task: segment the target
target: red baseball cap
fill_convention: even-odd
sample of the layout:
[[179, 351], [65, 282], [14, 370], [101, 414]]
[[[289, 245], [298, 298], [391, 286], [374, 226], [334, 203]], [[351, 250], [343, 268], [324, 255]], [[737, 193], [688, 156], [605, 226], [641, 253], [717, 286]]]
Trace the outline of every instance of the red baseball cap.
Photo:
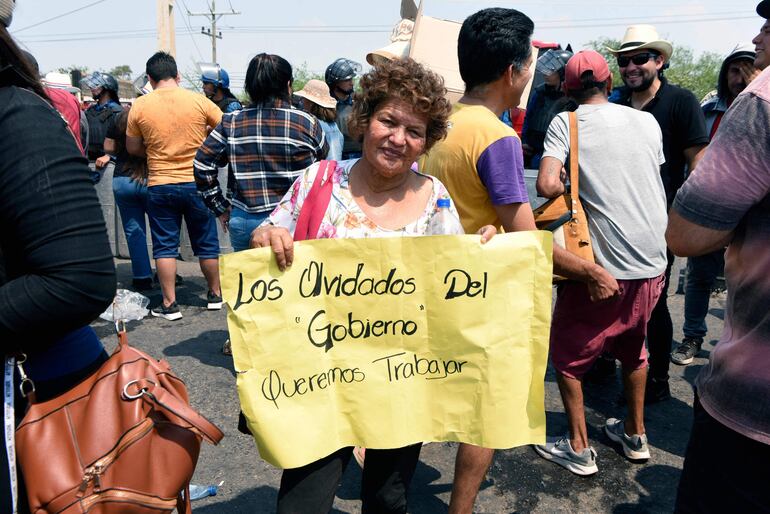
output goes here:
[[565, 84], [567, 89], [578, 90], [582, 89], [581, 75], [588, 71], [593, 72], [595, 82], [602, 82], [608, 79], [610, 75], [610, 71], [607, 63], [603, 56], [597, 52], [592, 50], [582, 50], [572, 56], [566, 64], [565, 73]]

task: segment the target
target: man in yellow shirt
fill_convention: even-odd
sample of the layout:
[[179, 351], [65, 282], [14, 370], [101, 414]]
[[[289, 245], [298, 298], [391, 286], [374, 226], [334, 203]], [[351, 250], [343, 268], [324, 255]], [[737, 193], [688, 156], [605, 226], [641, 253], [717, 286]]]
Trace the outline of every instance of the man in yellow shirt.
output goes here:
[[[465, 91], [449, 120], [449, 131], [446, 139], [437, 143], [420, 163], [420, 170], [438, 177], [446, 186], [456, 206], [466, 233], [475, 233], [482, 225], [493, 224], [509, 232], [536, 229], [524, 182], [522, 147], [517, 134], [498, 119], [504, 110], [518, 106], [531, 74], [531, 38], [535, 25], [526, 15], [513, 9], [489, 8], [475, 13], [464, 21], [458, 37], [459, 70], [465, 84]], [[493, 457], [494, 450], [461, 443], [456, 457], [454, 482], [449, 509], [450, 514], [471, 513], [481, 483]], [[618, 295], [618, 282], [604, 269], [554, 246], [554, 273], [586, 283], [592, 302], [608, 299]]]
[[130, 154], [147, 157], [148, 171], [148, 213], [153, 244], [153, 252], [163, 296], [161, 305], [152, 310], [152, 315], [170, 320], [180, 319], [182, 315], [176, 302], [175, 288], [176, 268], [182, 218], [185, 219], [193, 250], [199, 260], [201, 269], [208, 283], [208, 308], [212, 310], [220, 309], [222, 304], [218, 267], [219, 245], [215, 218], [206, 207], [197, 191], [193, 173], [193, 160], [196, 152], [206, 137], [209, 130], [219, 124], [222, 114], [218, 107], [204, 96], [179, 87], [179, 77], [176, 63], [172, 55], [159, 51], [147, 61], [146, 70], [153, 92], [137, 99], [129, 113], [126, 146]]

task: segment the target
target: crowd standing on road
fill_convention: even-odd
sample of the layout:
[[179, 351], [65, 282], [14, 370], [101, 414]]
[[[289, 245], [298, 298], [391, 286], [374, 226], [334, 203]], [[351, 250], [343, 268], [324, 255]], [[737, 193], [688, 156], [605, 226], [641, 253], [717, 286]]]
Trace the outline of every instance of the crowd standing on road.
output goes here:
[[[1, 511], [27, 512], [23, 471], [14, 469], [13, 433], [28, 399], [16, 386], [33, 380], [38, 400], [59, 396], [99, 368], [108, 356], [89, 324], [114, 299], [115, 271], [93, 184], [108, 168], [130, 253], [134, 290], [147, 291], [159, 284], [163, 299], [150, 313], [171, 322], [182, 319], [175, 290], [183, 219], [207, 286], [206, 308], [221, 310], [218, 219], [234, 251], [271, 246], [281, 271], [292, 264], [294, 240], [422, 236], [448, 199], [466, 234], [478, 234], [483, 244], [497, 233], [537, 229], [524, 176], [525, 165], [538, 169], [537, 192], [552, 199], [569, 191], [570, 154], [578, 151], [579, 194], [587, 216], [594, 262], [554, 245], [553, 272], [566, 280], [557, 283], [550, 338], [550, 355], [567, 417], [568, 432], [534, 448], [538, 455], [580, 476], [598, 473], [597, 452], [590, 444], [584, 411], [583, 380], [590, 375], [614, 374], [620, 360], [627, 417], [607, 419], [603, 430], [631, 462], [653, 460], [644, 423], [644, 406], [670, 399], [669, 364], [690, 365], [704, 341], [710, 292], [723, 273], [728, 291], [724, 333], [695, 382], [694, 420], [677, 495], [676, 512], [770, 512], [770, 371], [770, 167], [770, 0], [762, 0], [755, 10], [765, 22], [751, 44], [738, 43], [722, 62], [715, 94], [700, 105], [693, 93], [668, 81], [665, 73], [675, 48], [650, 25], [628, 26], [618, 47], [607, 49], [617, 62], [623, 84], [613, 84], [608, 62], [597, 51], [550, 49], [539, 57], [532, 53], [533, 20], [515, 9], [488, 8], [469, 16], [461, 25], [456, 52], [465, 95], [451, 105], [441, 76], [409, 58], [380, 58], [366, 74], [355, 60], [342, 57], [329, 64], [324, 77], [294, 91], [292, 65], [279, 55], [260, 53], [249, 61], [243, 103], [231, 92], [229, 74], [215, 63], [200, 70], [204, 96], [182, 88], [175, 57], [159, 51], [146, 61], [146, 85], [130, 108], [121, 105], [117, 80], [98, 71], [82, 80], [95, 101], [84, 111], [71, 94], [42, 84], [35, 57], [21, 51], [8, 33], [15, 0], [0, 0], [0, 337], [6, 359], [4, 433], [0, 470]], [[362, 512], [406, 513], [410, 483], [419, 459], [420, 441], [401, 448], [355, 450], [364, 467], [361, 488]], [[355, 448], [346, 447], [304, 467], [283, 470], [276, 509], [282, 513], [325, 513], [332, 509], [335, 490]], [[457, 452], [449, 513], [470, 513], [495, 451], [460, 443]], [[688, 257], [683, 340], [676, 348], [667, 295], [674, 255]], [[297, 230], [301, 209], [315, 183], [331, 183], [331, 197], [318, 225], [304, 234]], [[533, 90], [520, 137], [511, 118], [532, 78], [533, 66], [545, 82]], [[146, 250], [148, 222], [156, 271]], [[8, 365], [23, 353], [25, 367]]]

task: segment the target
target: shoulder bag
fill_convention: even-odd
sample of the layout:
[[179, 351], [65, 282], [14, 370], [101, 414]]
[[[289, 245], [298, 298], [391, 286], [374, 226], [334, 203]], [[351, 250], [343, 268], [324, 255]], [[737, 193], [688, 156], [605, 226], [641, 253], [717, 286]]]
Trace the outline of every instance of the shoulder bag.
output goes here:
[[125, 327], [118, 330], [118, 346], [112, 355], [96, 372], [62, 395], [37, 404], [32, 393], [28, 397], [29, 407], [16, 432], [16, 452], [25, 480], [31, 513], [96, 514], [118, 513], [131, 514], [171, 513], [175, 508], [179, 514], [190, 513], [189, 484], [197, 462], [202, 438], [215, 445], [224, 437], [219, 429], [190, 407], [185, 384], [174, 375], [166, 361], [158, 361], [128, 344]]
[[586, 215], [579, 197], [578, 135], [577, 116], [576, 112], [569, 112], [570, 139], [569, 166], [570, 185], [562, 195], [552, 199], [533, 211], [537, 228], [541, 230], [547, 230], [554, 233], [554, 244], [558, 244], [569, 252], [590, 262], [594, 262], [594, 257]]

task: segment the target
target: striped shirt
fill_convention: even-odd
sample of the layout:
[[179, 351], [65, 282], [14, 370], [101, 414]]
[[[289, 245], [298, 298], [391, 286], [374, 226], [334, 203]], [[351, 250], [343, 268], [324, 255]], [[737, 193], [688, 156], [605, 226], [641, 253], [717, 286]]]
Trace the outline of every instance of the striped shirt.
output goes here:
[[[231, 205], [253, 214], [272, 211], [295, 180], [307, 167], [326, 156], [329, 147], [322, 128], [314, 116], [293, 108], [287, 101], [277, 100], [223, 115], [221, 123], [211, 132], [198, 151], [194, 161], [194, 174], [198, 189], [208, 207], [218, 216], [225, 212]], [[223, 195], [218, 179], [218, 168], [229, 165], [228, 185], [231, 189], [231, 202]]]

